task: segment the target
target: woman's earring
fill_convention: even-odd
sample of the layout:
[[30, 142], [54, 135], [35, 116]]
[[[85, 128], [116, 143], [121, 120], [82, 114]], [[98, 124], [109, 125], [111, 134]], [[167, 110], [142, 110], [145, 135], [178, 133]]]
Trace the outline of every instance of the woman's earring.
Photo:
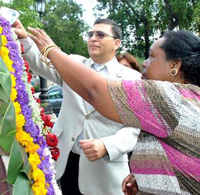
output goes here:
[[174, 68], [170, 70], [170, 75], [174, 77], [175, 76], [176, 76], [178, 72], [177, 69]]

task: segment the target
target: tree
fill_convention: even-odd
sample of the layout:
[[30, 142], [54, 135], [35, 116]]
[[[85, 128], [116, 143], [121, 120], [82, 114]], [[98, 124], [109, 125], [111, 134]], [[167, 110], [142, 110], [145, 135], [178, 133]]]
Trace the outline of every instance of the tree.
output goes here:
[[13, 0], [8, 3], [4, 3], [4, 0], [0, 0], [0, 6], [4, 6], [13, 9], [18, 10], [20, 14], [19, 20], [20, 18], [20, 20], [23, 24], [26, 29], [27, 26], [38, 27], [42, 27], [42, 23], [38, 20], [38, 15], [36, 11], [35, 10], [35, 1], [33, 0]]
[[102, 4], [97, 7], [98, 10], [102, 9], [102, 7], [107, 8], [107, 9], [109, 13], [109, 18], [110, 18], [117, 22], [120, 26], [122, 30], [123, 38], [122, 42], [123, 48], [121, 49], [125, 49], [128, 50], [136, 56], [143, 58], [148, 56], [149, 48], [150, 45], [153, 40], [151, 40], [151, 37], [154, 32], [153, 23], [152, 23], [154, 12], [151, 11], [154, 9], [153, 4], [154, 0], [139, 0], [131, 1], [127, 0], [103, 1], [99, 0], [98, 2], [102, 2], [100, 3]]
[[158, 20], [160, 27], [161, 25], [161, 31], [178, 29], [182, 29], [189, 30], [195, 32], [199, 32], [199, 30], [197, 27], [200, 23], [196, 20], [200, 17], [194, 12], [198, 12], [200, 9], [200, 4], [199, 0], [159, 0], [159, 12], [157, 12], [157, 22]]
[[136, 0], [132, 1], [126, 0], [98, 0], [99, 4], [96, 8], [98, 11], [103, 9], [108, 11], [109, 18], [114, 20], [121, 26], [123, 34], [123, 47], [129, 50], [135, 55], [139, 57], [143, 57], [147, 58], [148, 56], [149, 47], [153, 41], [163, 34], [163, 32], [167, 30], [182, 29], [189, 30], [200, 34], [200, 19], [199, 21], [200, 4], [199, 0]]
[[80, 6], [78, 5], [72, 0], [66, 1], [68, 0], [49, 0], [47, 5], [46, 6], [46, 15], [45, 13], [44, 19], [48, 21], [48, 25], [45, 25], [44, 28], [48, 34], [53, 40], [61, 49], [67, 53], [79, 54], [84, 56], [88, 56], [87, 47], [86, 43], [83, 39], [83, 33], [87, 31], [88, 27], [80, 18], [82, 15], [82, 10]]
[[46, 11], [44, 17], [43, 15], [43, 20], [45, 20], [49, 23], [46, 25], [41, 21], [39, 20], [39, 16], [36, 10], [35, 5], [35, 0], [13, 0], [8, 3], [4, 3], [4, 1], [0, 0], [0, 6], [4, 6], [20, 11], [20, 19], [23, 24], [25, 28], [29, 26], [39, 28], [43, 28], [46, 32], [61, 49], [65, 52], [71, 54], [71, 53], [76, 54], [82, 55], [88, 57], [87, 47], [86, 43], [83, 39], [84, 32], [86, 32], [89, 27], [80, 18], [82, 15], [82, 10], [80, 6], [76, 4], [73, 0], [46, 0]]

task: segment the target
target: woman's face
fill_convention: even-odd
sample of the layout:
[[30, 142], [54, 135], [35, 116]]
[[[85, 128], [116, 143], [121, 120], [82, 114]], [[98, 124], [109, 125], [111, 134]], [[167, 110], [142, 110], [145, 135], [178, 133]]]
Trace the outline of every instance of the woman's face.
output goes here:
[[170, 70], [173, 65], [171, 61], [167, 61], [166, 58], [164, 50], [163, 51], [160, 47], [164, 41], [165, 39], [166, 38], [161, 38], [154, 42], [150, 48], [149, 54], [149, 58], [143, 62], [144, 69], [142, 72], [142, 78], [144, 79], [148, 79], [166, 81], [171, 81], [172, 79], [172, 77], [170, 75]]

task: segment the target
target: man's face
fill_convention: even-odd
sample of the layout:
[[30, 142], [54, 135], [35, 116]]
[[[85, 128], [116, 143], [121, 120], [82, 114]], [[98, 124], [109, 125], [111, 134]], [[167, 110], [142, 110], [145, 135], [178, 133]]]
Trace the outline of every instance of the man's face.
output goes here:
[[[100, 64], [103, 60], [104, 63], [112, 59], [115, 55], [116, 51], [118, 48], [120, 44], [120, 40], [115, 38], [112, 32], [111, 27], [110, 25], [102, 24], [98, 24], [94, 25], [92, 30], [91, 37], [88, 38], [88, 42], [87, 43], [88, 47], [88, 51], [90, 56], [93, 60], [99, 62]], [[102, 36], [103, 32], [105, 34]], [[101, 61], [101, 62], [99, 61], [100, 59]], [[101, 31], [100, 33], [98, 32]]]

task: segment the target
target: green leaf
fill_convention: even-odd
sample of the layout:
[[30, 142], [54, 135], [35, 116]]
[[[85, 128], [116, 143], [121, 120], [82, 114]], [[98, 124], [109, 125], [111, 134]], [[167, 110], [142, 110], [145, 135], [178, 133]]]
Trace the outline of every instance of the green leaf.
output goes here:
[[[20, 172], [25, 174], [25, 175], [27, 178], [27, 180], [31, 181], [31, 167], [28, 160], [27, 153], [26, 153], [24, 148], [15, 140], [12, 148], [10, 156], [10, 160], [8, 170], [8, 174], [7, 181], [12, 184], [13, 184], [17, 176]], [[15, 158], [18, 158], [18, 160], [15, 160]]]
[[[1, 72], [1, 69], [0, 72], [0, 84], [3, 89], [3, 90], [6, 94], [7, 99], [10, 99], [11, 89], [11, 78], [9, 73], [5, 73]], [[0, 66], [1, 68], [1, 63]], [[0, 60], [1, 62], [1, 58]]]
[[24, 173], [20, 173], [18, 176], [14, 185], [13, 191], [13, 195], [33, 195], [33, 192], [29, 181]]
[[5, 112], [3, 117], [2, 118], [0, 125], [0, 134], [6, 134], [16, 129], [15, 111], [14, 107], [12, 102], [10, 100], [10, 102], [6, 108], [3, 107], [4, 105], [3, 103], [2, 108], [4, 110], [5, 108]]
[[11, 90], [11, 79], [10, 74], [2, 58], [0, 56], [0, 84], [3, 89], [4, 93], [5, 92], [8, 99], [10, 98]]
[[28, 159], [27, 153], [26, 153], [24, 148], [21, 146], [21, 152], [22, 156], [23, 160], [22, 158], [24, 164], [23, 165], [22, 170], [21, 168], [21, 172], [25, 173], [28, 179], [31, 181], [31, 170], [32, 170], [30, 165]]
[[[0, 90], [0, 120], [2, 120], [4, 115], [5, 115], [5, 113], [8, 108], [8, 103], [10, 102], [6, 102], [2, 99], [4, 98], [1, 98], [1, 94], [2, 96], [1, 91], [1, 87]], [[1, 121], [0, 123], [1, 125]]]
[[[0, 112], [0, 147], [7, 153], [9, 153], [12, 145], [16, 130], [15, 112], [14, 107], [12, 102], [10, 100], [10, 102], [6, 108], [6, 104], [2, 104], [2, 107], [0, 107], [1, 111]], [[4, 112], [4, 116], [3, 114]]]
[[2, 101], [9, 103], [10, 99], [5, 92], [1, 85], [0, 86], [0, 100], [4, 100]]
[[8, 167], [7, 180], [10, 184], [14, 184], [20, 172], [23, 167], [23, 153], [21, 145], [15, 140], [17, 139], [14, 139], [14, 140], [11, 151], [10, 156], [9, 166]]
[[0, 146], [4, 151], [4, 152], [8, 154], [9, 153], [15, 136], [15, 131], [12, 131], [7, 134], [5, 135], [0, 135]]
[[6, 65], [1, 56], [0, 57], [0, 72], [6, 73], [10, 74], [8, 70]]

